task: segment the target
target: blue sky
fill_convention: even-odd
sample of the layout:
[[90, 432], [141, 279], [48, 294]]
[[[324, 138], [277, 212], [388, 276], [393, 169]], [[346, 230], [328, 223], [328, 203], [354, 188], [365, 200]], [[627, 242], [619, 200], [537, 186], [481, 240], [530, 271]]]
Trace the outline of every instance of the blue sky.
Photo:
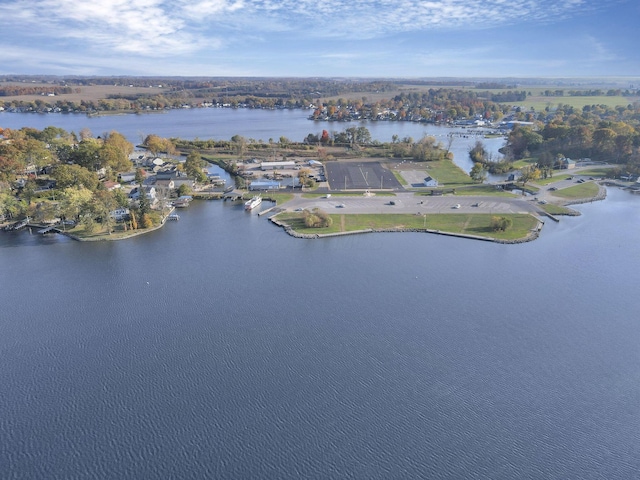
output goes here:
[[0, 0], [0, 74], [109, 75], [392, 77], [533, 77], [640, 76], [639, 28], [640, 2], [633, 0], [244, 0]]

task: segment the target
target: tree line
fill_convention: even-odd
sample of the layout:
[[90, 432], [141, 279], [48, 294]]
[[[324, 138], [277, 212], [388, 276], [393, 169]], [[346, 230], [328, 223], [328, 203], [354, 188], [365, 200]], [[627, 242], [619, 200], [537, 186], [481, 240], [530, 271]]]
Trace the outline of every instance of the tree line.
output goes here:
[[614, 108], [601, 105], [584, 106], [581, 110], [567, 105], [560, 105], [555, 112], [545, 112], [542, 116], [544, 122], [533, 117], [533, 126], [517, 126], [509, 133], [506, 145], [503, 149], [505, 159], [497, 162], [489, 156], [481, 141], [477, 142], [469, 151], [470, 158], [475, 162], [482, 164], [488, 171], [499, 173], [511, 170], [513, 160], [533, 157], [537, 159], [539, 169], [544, 173], [559, 167], [562, 158], [580, 159], [587, 158], [592, 160], [619, 164], [624, 171], [634, 174], [640, 174], [640, 102]]

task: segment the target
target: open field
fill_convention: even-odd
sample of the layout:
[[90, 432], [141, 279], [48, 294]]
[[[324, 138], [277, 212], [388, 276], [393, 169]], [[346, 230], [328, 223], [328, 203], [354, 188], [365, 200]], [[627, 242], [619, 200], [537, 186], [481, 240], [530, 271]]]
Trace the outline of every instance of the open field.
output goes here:
[[[611, 107], [624, 106], [640, 100], [640, 97], [610, 96], [606, 95], [592, 96], [569, 96], [567, 91], [572, 90], [576, 91], [599, 88], [605, 92], [610, 88], [623, 88], [619, 86], [613, 87], [609, 85], [593, 86], [568, 85], [559, 87], [555, 85], [517, 85], [511, 88], [491, 89], [478, 89], [474, 86], [459, 86], [453, 82], [449, 85], [431, 84], [420, 85], [404, 84], [398, 84], [397, 88], [381, 92], [355, 92], [323, 98], [323, 100], [332, 100], [336, 101], [341, 98], [351, 100], [360, 100], [365, 97], [367, 103], [391, 99], [398, 95], [416, 93], [420, 94], [431, 89], [447, 89], [466, 90], [482, 92], [500, 93], [508, 91], [520, 91], [524, 90], [531, 93], [523, 102], [504, 102], [510, 105], [523, 107], [528, 109], [532, 107], [538, 110], [544, 110], [547, 106], [551, 109], [555, 109], [560, 104], [566, 104], [580, 109], [586, 105], [605, 105]], [[552, 97], [543, 95], [546, 90], [565, 90], [565, 96]]]
[[424, 179], [427, 175], [437, 180], [440, 187], [444, 186], [450, 188], [465, 185], [473, 185], [475, 182], [463, 170], [450, 160], [438, 160], [440, 161], [420, 162], [400, 162], [396, 163], [390, 162], [389, 166], [394, 172], [398, 172], [408, 186], [415, 184], [417, 178], [423, 184]]
[[[167, 89], [152, 87], [131, 87], [122, 85], [118, 86], [114, 85], [100, 85], [78, 86], [72, 85], [74, 93], [57, 95], [54, 97], [50, 97], [37, 94], [33, 95], [1, 96], [0, 102], [22, 101], [29, 102], [39, 100], [47, 102], [66, 101], [72, 101], [78, 103], [83, 100], [96, 102], [102, 99], [105, 99], [111, 95], [125, 96], [142, 94], [153, 95], [157, 95], [169, 90]], [[43, 83], [30, 83], [30, 84], [11, 82], [0, 83], [0, 86], [7, 86], [16, 85], [28, 87], [41, 87], [45, 88], [60, 85], [54, 85]], [[80, 92], [74, 92], [77, 88]]]
[[593, 197], [598, 194], [599, 188], [597, 184], [593, 182], [586, 182], [581, 184], [558, 190], [554, 192], [554, 196], [563, 198], [568, 199], [577, 199]]
[[488, 214], [441, 214], [423, 215], [401, 214], [360, 214], [356, 215], [344, 214], [331, 214], [332, 226], [325, 228], [307, 228], [304, 224], [302, 214], [288, 212], [277, 216], [278, 220], [288, 225], [298, 233], [307, 234], [325, 234], [358, 231], [370, 229], [379, 230], [432, 230], [451, 233], [471, 235], [504, 240], [514, 240], [524, 238], [536, 227], [538, 221], [534, 216], [526, 214], [512, 214], [500, 215], [510, 218], [514, 224], [505, 232], [496, 232], [490, 227], [492, 215]]
[[605, 105], [612, 108], [619, 106], [625, 106], [638, 101], [639, 97], [608, 96], [604, 95], [600, 96], [573, 96], [551, 97], [533, 95], [521, 102], [510, 102], [514, 106], [519, 106], [526, 110], [533, 108], [537, 111], [545, 110], [548, 106], [550, 110], [555, 110], [559, 104], [565, 105], [569, 105], [575, 108], [580, 109], [588, 105]]

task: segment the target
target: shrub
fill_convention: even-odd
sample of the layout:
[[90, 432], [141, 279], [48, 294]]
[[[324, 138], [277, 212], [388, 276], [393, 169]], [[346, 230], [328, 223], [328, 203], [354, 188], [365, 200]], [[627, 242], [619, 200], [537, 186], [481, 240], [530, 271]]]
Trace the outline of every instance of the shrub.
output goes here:
[[491, 226], [492, 230], [497, 232], [500, 231], [504, 232], [505, 231], [512, 226], [512, 220], [507, 217], [503, 217], [493, 216], [491, 219]]
[[312, 211], [305, 210], [303, 214], [305, 226], [309, 228], [324, 228], [328, 227], [332, 225], [332, 218], [325, 212], [317, 208]]

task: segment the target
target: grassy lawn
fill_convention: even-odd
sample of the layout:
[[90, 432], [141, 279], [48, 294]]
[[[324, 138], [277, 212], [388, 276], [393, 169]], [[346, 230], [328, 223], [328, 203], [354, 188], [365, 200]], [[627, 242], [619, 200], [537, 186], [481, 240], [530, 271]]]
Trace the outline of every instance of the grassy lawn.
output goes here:
[[539, 205], [541, 209], [548, 213], [552, 215], [565, 215], [574, 213], [573, 210], [563, 206], [557, 205], [550, 203], [548, 203], [543, 205]]
[[409, 184], [408, 183], [402, 176], [398, 171], [393, 170], [392, 172], [394, 176], [398, 181], [401, 185], [405, 186]]
[[612, 168], [600, 167], [594, 167], [596, 168], [591, 168], [583, 170], [580, 170], [575, 174], [580, 175], [584, 175], [596, 177], [608, 177], [612, 172]]
[[80, 239], [87, 240], [116, 240], [125, 238], [150, 230], [146, 229], [141, 229], [133, 230], [129, 229], [125, 231], [122, 223], [113, 226], [111, 235], [109, 234], [106, 228], [99, 224], [96, 227], [92, 232], [86, 231], [85, 226], [79, 225], [71, 229], [67, 228], [66, 232]]
[[498, 189], [490, 185], [484, 184], [456, 188], [456, 195], [467, 196], [481, 195], [484, 196], [512, 197], [519, 197], [519, 195], [514, 194], [508, 191], [502, 189]]
[[596, 195], [599, 191], [598, 185], [592, 182], [586, 182], [581, 184], [576, 185], [566, 188], [558, 190], [554, 192], [554, 196], [569, 199], [579, 199], [592, 197]]
[[[364, 192], [332, 192], [330, 197], [360, 197], [364, 196]], [[305, 193], [301, 195], [304, 198], [325, 198], [327, 194], [323, 193]], [[380, 192], [374, 191], [376, 192], [372, 192], [374, 196], [396, 196], [396, 194], [392, 192]]]
[[572, 176], [573, 175], [565, 174], [559, 174], [557, 175], [552, 176], [554, 177], [549, 177], [545, 179], [539, 179], [534, 182], [539, 185], [545, 186], [558, 181], [564, 180]]
[[305, 234], [324, 234], [355, 231], [370, 229], [410, 229], [421, 230], [426, 229], [452, 233], [456, 233], [508, 240], [524, 238], [539, 223], [536, 218], [527, 214], [512, 214], [504, 215], [512, 220], [513, 226], [505, 232], [495, 232], [490, 226], [492, 215], [488, 214], [440, 214], [430, 215], [394, 214], [331, 214], [333, 222], [331, 227], [318, 229], [305, 227], [301, 214], [288, 212], [276, 216], [279, 220], [289, 225], [297, 232]]
[[276, 193], [268, 192], [263, 195], [263, 198], [265, 198], [276, 202], [277, 205], [280, 205], [289, 201], [293, 199], [294, 195], [290, 193]]
[[528, 157], [528, 158], [517, 160], [513, 162], [513, 165], [514, 169], [520, 169], [526, 166], [528, 166], [537, 163], [537, 159], [532, 157]]
[[438, 160], [440, 161], [426, 162], [425, 164], [426, 170], [429, 175], [437, 180], [442, 185], [449, 187], [460, 185], [471, 185], [475, 183], [466, 173], [450, 160]]

